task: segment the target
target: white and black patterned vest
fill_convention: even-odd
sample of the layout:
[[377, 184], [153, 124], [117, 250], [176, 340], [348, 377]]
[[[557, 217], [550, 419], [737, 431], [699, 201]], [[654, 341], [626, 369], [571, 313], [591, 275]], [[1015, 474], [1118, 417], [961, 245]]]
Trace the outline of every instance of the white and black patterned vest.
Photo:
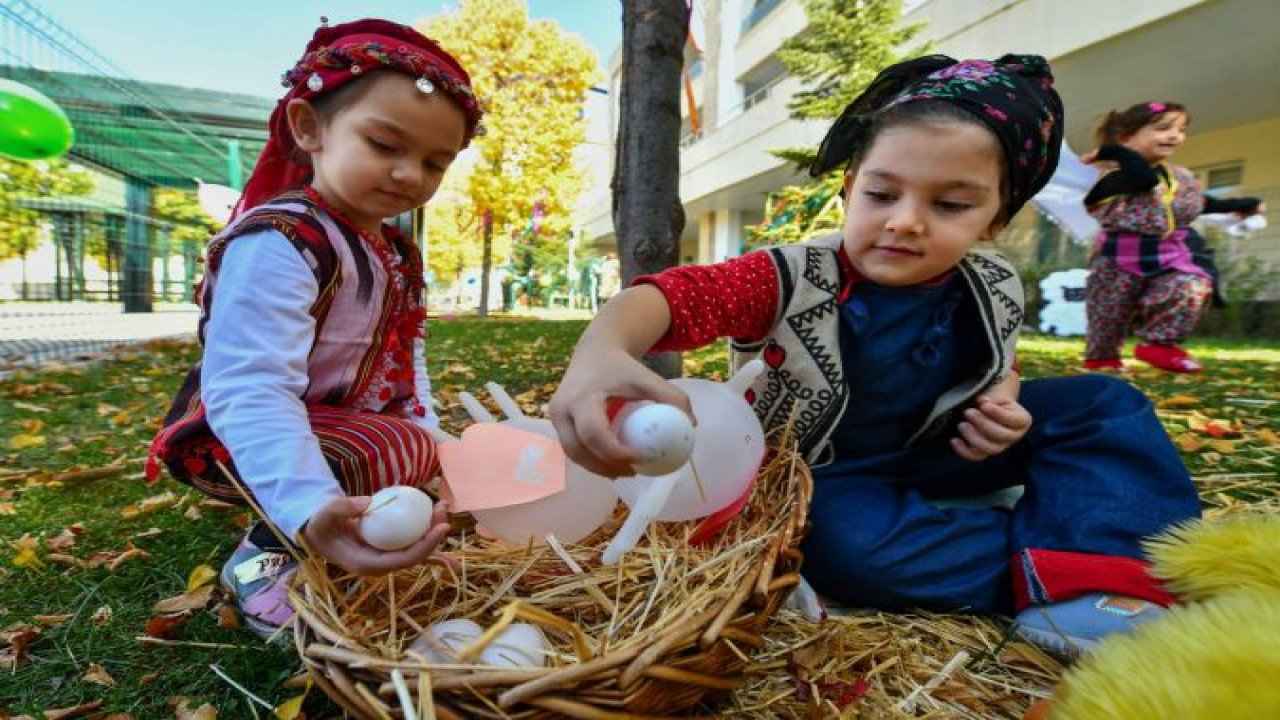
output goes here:
[[[829, 440], [853, 395], [856, 399], [857, 379], [846, 379], [840, 351], [838, 297], [842, 287], [837, 254], [843, 238], [838, 233], [795, 244], [767, 249], [778, 273], [780, 297], [772, 334], [757, 343], [732, 342], [735, 369], [758, 354], [767, 366], [747, 395], [768, 433], [782, 427], [795, 414], [793, 433], [806, 460], [813, 466], [829, 463], [833, 455]], [[977, 308], [989, 351], [984, 369], [939, 396], [922, 427], [912, 434], [908, 444], [944, 431], [952, 423], [954, 411], [983, 390], [1008, 376], [1014, 362], [1017, 336], [1023, 320], [1023, 287], [1015, 270], [999, 253], [972, 250], [957, 267], [974, 302], [963, 307]]]

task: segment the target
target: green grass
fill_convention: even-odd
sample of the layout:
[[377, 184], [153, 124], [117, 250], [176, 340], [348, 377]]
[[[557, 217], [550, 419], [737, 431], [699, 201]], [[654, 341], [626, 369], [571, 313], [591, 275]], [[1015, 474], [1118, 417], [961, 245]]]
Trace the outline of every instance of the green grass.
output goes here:
[[[0, 717], [102, 701], [100, 713], [127, 713], [136, 718], [173, 717], [170, 700], [181, 696], [214, 706], [222, 718], [254, 718], [254, 705], [211, 670], [212, 664], [274, 706], [300, 692], [281, 685], [302, 668], [290, 649], [266, 649], [248, 631], [221, 629], [210, 614], [197, 614], [176, 633], [176, 640], [231, 645], [235, 648], [208, 649], [187, 645], [156, 647], [137, 643], [156, 601], [183, 593], [191, 570], [204, 563], [216, 569], [238, 541], [247, 517], [239, 510], [198, 508], [199, 495], [168, 479], [150, 488], [142, 482], [142, 463], [148, 443], [172, 395], [199, 351], [192, 343], [163, 342], [120, 354], [107, 363], [81, 368], [48, 368], [0, 381], [0, 626], [37, 625], [43, 630], [16, 668], [0, 669]], [[1201, 377], [1174, 376], [1139, 367], [1126, 377], [1153, 398], [1172, 436], [1187, 448], [1184, 456], [1210, 497], [1249, 500], [1276, 496], [1279, 448], [1267, 433], [1280, 433], [1280, 344], [1204, 340], [1189, 347], [1209, 368]], [[428, 360], [446, 424], [456, 430], [465, 419], [456, 394], [465, 389], [482, 396], [484, 381], [496, 380], [529, 407], [545, 404], [585, 323], [498, 319], [432, 323]], [[1023, 340], [1021, 357], [1025, 375], [1032, 377], [1075, 372], [1081, 341], [1031, 336]], [[132, 544], [148, 553], [114, 569], [71, 567], [53, 562], [45, 542], [75, 523], [84, 529], [67, 554], [83, 559], [98, 551], [120, 551]], [[688, 374], [723, 378], [726, 369], [724, 346], [718, 345], [686, 356]], [[54, 482], [50, 478], [68, 470], [102, 467], [123, 459], [125, 472], [107, 479]], [[14, 564], [23, 536], [37, 540], [42, 568]], [[179, 501], [129, 518], [121, 511], [169, 491]], [[336, 709], [314, 690], [306, 705], [309, 718], [335, 715]], [[81, 679], [95, 662], [117, 682], [109, 688]], [[21, 436], [44, 437], [44, 446], [16, 450], [10, 445]], [[1211, 419], [1232, 430], [1228, 437], [1212, 437], [1204, 428]], [[38, 625], [36, 615], [72, 615], [59, 625]], [[111, 609], [109, 618], [95, 617], [103, 607]], [[134, 538], [155, 527], [161, 533]]]

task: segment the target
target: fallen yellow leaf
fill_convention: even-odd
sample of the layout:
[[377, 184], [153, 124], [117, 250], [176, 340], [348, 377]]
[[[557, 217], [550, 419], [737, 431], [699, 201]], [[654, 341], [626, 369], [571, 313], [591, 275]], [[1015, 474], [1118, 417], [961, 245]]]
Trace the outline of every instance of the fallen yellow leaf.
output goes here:
[[302, 710], [302, 706], [306, 696], [305, 693], [289, 699], [274, 708], [274, 714], [277, 720], [296, 720], [299, 716]]
[[190, 592], [210, 583], [217, 577], [217, 572], [210, 566], [205, 564], [201, 564], [192, 569], [189, 575], [187, 583], [187, 591]]
[[1236, 450], [1236, 445], [1235, 441], [1224, 439], [1216, 439], [1209, 441], [1209, 445], [1219, 452], [1227, 454], [1233, 454]]
[[1257, 433], [1258, 440], [1269, 445], [1280, 445], [1280, 437], [1275, 432], [1268, 428], [1264, 428]]
[[1189, 395], [1177, 395], [1163, 400], [1158, 403], [1162, 407], [1193, 407], [1202, 404], [1202, 401], [1197, 397]]
[[1205, 446], [1205, 442], [1190, 434], [1184, 434], [1178, 437], [1177, 442], [1179, 449], [1185, 452], [1196, 452]]
[[46, 445], [46, 438], [40, 435], [18, 434], [9, 439], [8, 446], [9, 450], [20, 450], [37, 447], [42, 447]]

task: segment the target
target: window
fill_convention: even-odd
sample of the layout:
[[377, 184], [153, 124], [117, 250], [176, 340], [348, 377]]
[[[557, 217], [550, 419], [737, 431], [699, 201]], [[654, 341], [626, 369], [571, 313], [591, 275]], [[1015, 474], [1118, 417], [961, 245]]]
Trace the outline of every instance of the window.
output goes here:
[[762, 102], [767, 98], [772, 87], [786, 75], [786, 70], [776, 58], [770, 57], [747, 73], [740, 80], [744, 99], [741, 108], [745, 111]]
[[1206, 194], [1217, 196], [1225, 196], [1237, 193], [1243, 183], [1243, 164], [1238, 162], [1231, 163], [1204, 167], [1195, 169], [1194, 174], [1203, 182]]
[[744, 18], [741, 31], [744, 34], [757, 24], [780, 4], [781, 0], [754, 0], [750, 10], [749, 10]]

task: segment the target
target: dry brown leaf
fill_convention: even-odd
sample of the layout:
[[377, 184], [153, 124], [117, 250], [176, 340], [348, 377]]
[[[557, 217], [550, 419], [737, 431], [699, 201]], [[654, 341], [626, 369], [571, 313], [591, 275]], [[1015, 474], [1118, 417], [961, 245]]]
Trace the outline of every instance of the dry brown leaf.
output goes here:
[[0, 515], [17, 515], [17, 510], [15, 504], [11, 502], [0, 502]]
[[119, 475], [126, 469], [127, 461], [126, 456], [121, 456], [109, 464], [104, 466], [92, 468], [76, 468], [53, 475], [50, 481], [57, 482], [77, 482], [103, 479]]
[[32, 617], [34, 621], [43, 625], [57, 625], [67, 621], [75, 616], [72, 614], [39, 614]]
[[153, 613], [170, 613], [204, 609], [211, 601], [213, 592], [216, 588], [216, 584], [205, 584], [192, 591], [158, 601], [152, 608]]
[[[73, 718], [79, 718], [97, 711], [104, 704], [104, 700], [98, 700], [72, 707], [57, 709], [48, 709], [41, 712], [41, 720], [70, 720]], [[15, 720], [34, 720], [27, 716], [19, 716], [12, 719]]]
[[56, 552], [63, 552], [69, 550], [75, 546], [77, 537], [76, 533], [69, 528], [64, 528], [58, 535], [45, 541], [46, 548], [51, 551]]
[[53, 563], [58, 564], [81, 568], [88, 567], [84, 561], [74, 556], [61, 553], [51, 553], [47, 555], [47, 560]]
[[82, 681], [98, 684], [107, 687], [114, 687], [117, 681], [100, 665], [96, 663], [91, 663], [87, 672], [81, 678]]
[[130, 544], [125, 550], [114, 550], [98, 551], [91, 554], [84, 560], [85, 567], [97, 567], [104, 566], [108, 569], [114, 571], [122, 564], [136, 558], [144, 558], [149, 557], [149, 553]]
[[46, 413], [51, 412], [51, 409], [46, 407], [24, 402], [18, 401], [11, 405], [16, 409], [26, 410], [31, 412]]
[[192, 699], [185, 697], [179, 697], [175, 698], [171, 698], [169, 702], [173, 706], [176, 720], [216, 720], [217, 716], [216, 710], [209, 704], [205, 704], [197, 708], [191, 708]]
[[172, 491], [165, 491], [164, 493], [146, 498], [139, 502], [138, 507], [139, 512], [144, 513], [150, 513], [165, 508], [169, 507], [177, 503], [179, 499]]
[[0, 632], [0, 670], [11, 670], [27, 658], [27, 647], [37, 639], [43, 631], [39, 627], [20, 623], [9, 626]]
[[241, 625], [239, 612], [231, 605], [224, 603], [217, 607], [218, 626], [223, 629], [238, 629]]

